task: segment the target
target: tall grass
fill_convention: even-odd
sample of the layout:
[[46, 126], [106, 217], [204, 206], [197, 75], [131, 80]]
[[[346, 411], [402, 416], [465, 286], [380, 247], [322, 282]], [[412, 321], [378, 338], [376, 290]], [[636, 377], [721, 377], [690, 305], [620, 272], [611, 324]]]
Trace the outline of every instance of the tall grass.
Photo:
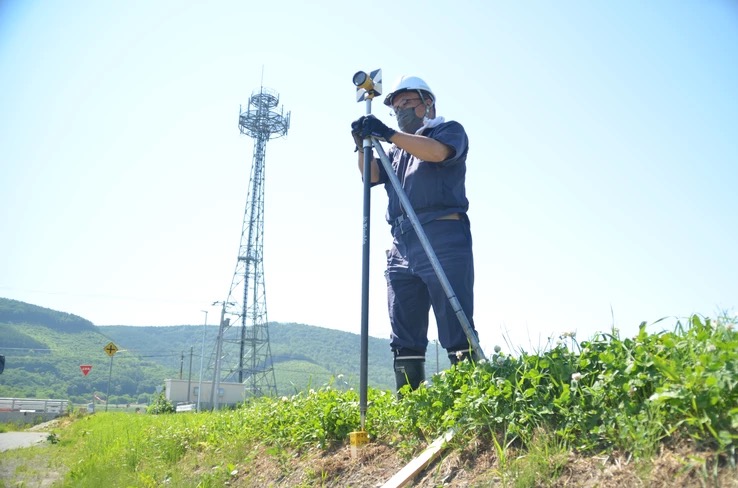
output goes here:
[[[527, 449], [531, 459], [542, 460], [572, 450], [586, 454], [617, 450], [639, 459], [651, 456], [664, 444], [687, 440], [695, 447], [734, 460], [738, 433], [738, 337], [734, 320], [693, 316], [672, 331], [648, 334], [644, 324], [636, 337], [623, 339], [614, 331], [579, 343], [573, 333], [562, 337], [563, 341], [537, 354], [507, 354], [498, 349], [489, 360], [475, 364], [464, 362], [438, 374], [416, 391], [407, 391], [399, 401], [392, 392], [370, 389], [366, 427], [372, 441], [393, 446], [408, 457], [426, 442], [453, 427], [462, 441], [473, 437], [489, 446], [498, 446], [501, 461], [507, 448]], [[168, 481], [173, 486], [223, 486], [255, 452], [254, 446], [263, 447], [265, 455], [277, 456], [345, 444], [349, 433], [359, 428], [358, 392], [337, 389], [331, 385], [281, 398], [262, 398], [234, 410], [199, 414], [139, 415], [112, 413], [86, 416], [58, 434], [60, 451], [70, 469], [66, 479], [73, 486], [157, 486]], [[526, 474], [523, 466], [511, 462], [509, 468]], [[554, 477], [563, 460], [552, 468]], [[529, 469], [526, 476], [540, 476]]]

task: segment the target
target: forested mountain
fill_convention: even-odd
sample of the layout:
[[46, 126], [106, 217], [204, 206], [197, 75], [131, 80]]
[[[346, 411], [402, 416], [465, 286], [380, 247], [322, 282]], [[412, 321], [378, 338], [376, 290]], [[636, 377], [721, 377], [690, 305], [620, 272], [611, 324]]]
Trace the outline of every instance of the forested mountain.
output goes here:
[[[291, 394], [298, 390], [320, 386], [339, 376], [350, 387], [358, 388], [359, 380], [360, 335], [301, 324], [273, 322], [269, 324], [270, 345], [279, 395]], [[192, 377], [198, 379], [203, 338], [205, 334], [205, 352], [204, 361], [207, 369], [217, 334], [217, 326], [183, 326], [154, 327], [106, 326], [98, 329], [115, 340], [115, 344], [132, 351], [142, 357], [149, 357], [177, 371], [177, 378], [181, 369], [183, 378], [188, 378], [192, 356]], [[369, 364], [368, 373], [370, 386], [383, 389], [391, 389], [394, 385], [394, 374], [392, 370], [392, 357], [388, 345], [388, 341], [369, 337]]]
[[[165, 327], [109, 326], [99, 327], [80, 317], [13, 300], [0, 298], [0, 354], [7, 356], [5, 371], [0, 377], [0, 396], [59, 398], [67, 398], [76, 403], [87, 403], [95, 395], [104, 398], [107, 391], [111, 360], [103, 349], [108, 342], [114, 342], [120, 351], [113, 356], [110, 389], [110, 403], [145, 403], [166, 378], [199, 378], [202, 356], [207, 380], [207, 366], [217, 334], [216, 326], [182, 325]], [[270, 345], [279, 395], [284, 395], [334, 382], [345, 388], [358, 388], [360, 364], [360, 335], [297, 323], [269, 323]], [[369, 337], [368, 382], [371, 387], [382, 389], [394, 389], [394, 376], [388, 340]], [[429, 347], [428, 373], [448, 367], [448, 361], [443, 353], [436, 367], [436, 349]], [[82, 364], [93, 365], [92, 370], [86, 377], [79, 371]]]
[[[114, 357], [112, 373], [110, 367], [111, 361], [102, 348], [112, 340], [90, 322], [80, 317], [0, 297], [0, 353], [6, 357], [5, 371], [0, 375], [0, 397], [62, 398], [77, 403], [86, 403], [92, 401], [94, 395], [105, 399], [110, 382], [110, 403], [146, 402], [165, 378], [173, 376], [174, 371], [146, 358], [124, 358], [123, 353]], [[82, 376], [80, 365], [93, 365], [92, 369], [87, 376]]]
[[6, 323], [13, 324], [42, 324], [48, 327], [69, 332], [73, 332], [83, 330], [94, 330], [95, 327], [92, 322], [75, 315], [63, 312], [60, 312], [15, 300], [0, 298], [0, 324]]

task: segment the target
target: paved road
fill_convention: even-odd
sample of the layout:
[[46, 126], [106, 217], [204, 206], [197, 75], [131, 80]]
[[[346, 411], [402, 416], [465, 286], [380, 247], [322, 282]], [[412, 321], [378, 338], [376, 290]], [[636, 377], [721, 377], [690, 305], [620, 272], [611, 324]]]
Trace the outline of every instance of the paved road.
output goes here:
[[43, 432], [8, 432], [4, 433], [0, 433], [0, 452], [12, 449], [31, 446], [46, 441], [49, 433]]

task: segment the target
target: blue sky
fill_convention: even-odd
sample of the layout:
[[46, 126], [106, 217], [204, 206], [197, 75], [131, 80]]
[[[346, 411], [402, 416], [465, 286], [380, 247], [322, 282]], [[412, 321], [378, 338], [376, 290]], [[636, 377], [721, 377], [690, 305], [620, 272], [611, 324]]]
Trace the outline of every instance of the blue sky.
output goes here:
[[[401, 74], [421, 75], [437, 94], [439, 115], [461, 122], [469, 133], [468, 185], [476, 267], [476, 324], [485, 350], [507, 341], [531, 350], [565, 331], [576, 331], [581, 340], [615, 325], [627, 336], [643, 321], [663, 326], [690, 314], [736, 313], [738, 182], [738, 7], [731, 1], [406, 2], [362, 8], [352, 2], [214, 2], [8, 1], [0, 3], [0, 257], [0, 295], [80, 315], [99, 325], [199, 325], [212, 302], [225, 299], [235, 269], [254, 141], [238, 133], [238, 110], [262, 84], [278, 92], [293, 121], [287, 137], [267, 143], [264, 257], [268, 316], [271, 321], [294, 322], [360, 332], [362, 188], [348, 125], [366, 109], [356, 102], [351, 78], [357, 70], [382, 69], [386, 88]], [[387, 196], [377, 187], [372, 199], [370, 335], [388, 337], [382, 257], [391, 237], [383, 218]], [[373, 113], [393, 124], [383, 104], [374, 102]]]

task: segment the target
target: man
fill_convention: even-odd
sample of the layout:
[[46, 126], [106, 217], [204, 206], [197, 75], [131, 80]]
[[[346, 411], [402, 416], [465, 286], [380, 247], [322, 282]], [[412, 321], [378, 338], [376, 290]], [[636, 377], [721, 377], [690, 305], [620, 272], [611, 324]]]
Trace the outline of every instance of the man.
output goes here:
[[[472, 241], [465, 188], [466, 159], [468, 151], [468, 138], [462, 125], [436, 116], [436, 96], [422, 79], [414, 76], [402, 76], [384, 100], [397, 118], [399, 132], [388, 127], [373, 115], [362, 117], [352, 124], [352, 134], [359, 150], [358, 163], [363, 175], [364, 155], [361, 149], [363, 137], [371, 136], [393, 144], [388, 153], [389, 159], [460, 304], [473, 328], [473, 285], [474, 279]], [[394, 368], [398, 390], [407, 383], [415, 390], [425, 378], [425, 358], [430, 307], [432, 306], [438, 327], [438, 339], [447, 351], [452, 364], [471, 356], [471, 346], [420, 242], [381, 163], [372, 154], [371, 165], [371, 185], [384, 183], [389, 199], [386, 217], [392, 228], [393, 244], [387, 255], [388, 308], [392, 331], [390, 345], [394, 354]]]

